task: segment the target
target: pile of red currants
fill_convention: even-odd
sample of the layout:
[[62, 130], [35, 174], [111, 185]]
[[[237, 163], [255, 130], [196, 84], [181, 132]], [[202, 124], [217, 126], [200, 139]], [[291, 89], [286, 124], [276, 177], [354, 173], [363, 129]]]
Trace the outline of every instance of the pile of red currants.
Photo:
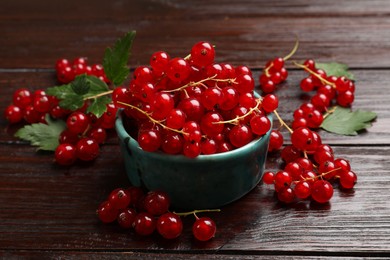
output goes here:
[[[59, 136], [59, 144], [55, 152], [55, 161], [61, 165], [72, 165], [76, 160], [89, 161], [94, 160], [99, 154], [99, 145], [105, 142], [107, 135], [107, 130], [114, 128], [115, 120], [117, 109], [113, 103], [108, 104], [106, 112], [99, 118], [90, 113], [86, 113], [87, 103], [81, 108], [75, 111], [71, 111], [63, 108], [58, 104], [60, 100], [53, 96], [47, 95], [43, 89], [32, 92], [26, 88], [16, 89], [13, 95], [13, 103], [7, 107], [4, 113], [7, 120], [12, 124], [22, 122], [29, 124], [42, 123], [46, 124], [45, 116], [48, 114], [52, 119], [61, 119], [66, 121], [66, 128]], [[77, 75], [88, 73], [101, 79], [107, 81], [103, 68], [100, 64], [94, 64], [92, 67], [88, 66], [86, 58], [78, 57], [71, 63], [66, 59], [61, 59], [56, 62], [56, 71], [58, 79], [61, 83], [68, 83], [74, 79]]]
[[[301, 90], [307, 92], [316, 90], [317, 92], [311, 99], [309, 103], [305, 103], [293, 112], [293, 120], [291, 128], [282, 120], [276, 111], [273, 111], [283, 126], [287, 128], [291, 135], [291, 145], [286, 145], [281, 152], [281, 156], [285, 164], [284, 168], [276, 173], [266, 172], [263, 177], [263, 182], [267, 184], [273, 184], [279, 200], [286, 203], [291, 203], [296, 200], [311, 199], [319, 203], [326, 203], [333, 197], [333, 183], [339, 183], [340, 187], [346, 189], [352, 189], [357, 181], [357, 175], [351, 169], [349, 162], [342, 158], [335, 158], [332, 148], [328, 144], [323, 144], [320, 135], [314, 130], [320, 127], [325, 117], [332, 112], [331, 106], [335, 104], [346, 107], [350, 106], [354, 99], [355, 86], [353, 81], [344, 76], [336, 77], [331, 75], [327, 76], [325, 71], [317, 69], [313, 60], [306, 60], [303, 65], [294, 63], [311, 74], [300, 82]], [[269, 83], [274, 78], [266, 76], [267, 69], [280, 66], [282, 58], [277, 58], [267, 63], [265, 71], [260, 77], [261, 88], [269, 90], [269, 85], [275, 86], [277, 82]], [[280, 149], [283, 144], [283, 135], [277, 130], [272, 130], [269, 148], [270, 152]]]
[[97, 210], [97, 214], [100, 220], [104, 223], [108, 223], [117, 222], [123, 229], [133, 229], [135, 233], [145, 237], [157, 231], [160, 235], [166, 239], [174, 239], [180, 236], [183, 230], [183, 224], [180, 216], [184, 216], [193, 214], [196, 219], [192, 227], [193, 234], [196, 239], [202, 241], [207, 241], [214, 237], [216, 230], [216, 225], [214, 221], [208, 217], [197, 217], [197, 211], [182, 213], [173, 213], [168, 211], [170, 204], [170, 198], [165, 192], [159, 191], [150, 191], [145, 194], [141, 188], [135, 187], [131, 187], [127, 189], [118, 188], [114, 190], [109, 194], [108, 198], [99, 205]]
[[188, 157], [196, 157], [201, 154], [206, 155], [225, 152], [244, 146], [253, 140], [262, 136], [270, 130], [271, 123], [267, 115], [278, 107], [278, 100], [276, 96], [271, 94], [261, 98], [254, 95], [255, 82], [249, 68], [245, 66], [234, 67], [228, 63], [223, 64], [215, 63], [215, 51], [213, 46], [206, 42], [199, 42], [192, 47], [191, 54], [184, 58], [170, 58], [166, 52], [159, 51], [153, 54], [150, 60], [150, 67], [144, 66], [137, 67], [129, 86], [115, 89], [113, 93], [113, 100], [117, 107], [122, 107], [126, 116], [134, 122], [138, 131], [135, 137], [143, 150], [151, 152], [160, 151], [169, 154], [183, 154]]

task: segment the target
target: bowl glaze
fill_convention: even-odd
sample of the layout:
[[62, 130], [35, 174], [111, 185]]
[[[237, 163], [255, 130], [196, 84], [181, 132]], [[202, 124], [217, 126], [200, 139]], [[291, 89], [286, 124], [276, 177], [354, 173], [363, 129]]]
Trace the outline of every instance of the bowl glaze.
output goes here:
[[[262, 137], [254, 140], [245, 146], [228, 152], [210, 155], [201, 155], [196, 158], [189, 158], [182, 155], [170, 155], [160, 152], [147, 152], [142, 150], [135, 139], [129, 135], [124, 126], [122, 114], [119, 110], [116, 121], [116, 130], [119, 136], [121, 149], [124, 159], [126, 172], [131, 183], [135, 186], [143, 186], [150, 190], [161, 190], [167, 192], [171, 199], [172, 206], [176, 209], [184, 209], [188, 210], [217, 208], [239, 199], [253, 189], [261, 179], [263, 174], [267, 153], [270, 134], [270, 131]], [[272, 121], [271, 116], [268, 118]]]

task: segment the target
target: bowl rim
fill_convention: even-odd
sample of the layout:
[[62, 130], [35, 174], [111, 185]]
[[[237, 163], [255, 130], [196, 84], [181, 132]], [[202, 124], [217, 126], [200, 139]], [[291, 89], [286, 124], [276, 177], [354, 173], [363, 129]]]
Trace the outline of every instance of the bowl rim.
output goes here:
[[[115, 127], [118, 135], [121, 141], [125, 143], [125, 145], [131, 146], [135, 148], [145, 155], [151, 157], [158, 159], [171, 160], [176, 160], [193, 162], [211, 160], [228, 160], [229, 158], [233, 158], [243, 153], [252, 151], [258, 145], [266, 145], [266, 140], [265, 136], [269, 135], [272, 130], [272, 114], [267, 115], [271, 122], [271, 126], [269, 131], [265, 135], [257, 137], [253, 140], [247, 144], [241, 147], [232, 150], [227, 152], [218, 153], [207, 155], [199, 155], [194, 158], [190, 158], [185, 156], [181, 154], [167, 154], [160, 151], [154, 152], [149, 152], [142, 150], [137, 141], [128, 133], [124, 127], [123, 120], [123, 110], [122, 108], [118, 110], [115, 123]], [[125, 141], [127, 138], [129, 141]]]

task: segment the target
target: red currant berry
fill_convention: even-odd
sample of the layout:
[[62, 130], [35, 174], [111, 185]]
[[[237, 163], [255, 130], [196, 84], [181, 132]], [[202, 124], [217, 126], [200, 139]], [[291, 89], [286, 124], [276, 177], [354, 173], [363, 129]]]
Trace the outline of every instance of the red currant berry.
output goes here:
[[199, 67], [205, 67], [213, 63], [214, 61], [215, 56], [215, 52], [214, 48], [210, 43], [206, 42], [198, 42], [192, 47], [191, 52], [191, 63], [196, 66]]
[[166, 239], [172, 239], [176, 238], [181, 235], [183, 229], [183, 225], [180, 217], [177, 215], [173, 213], [168, 212], [160, 216], [157, 221], [157, 229], [158, 233], [164, 237]]
[[357, 181], [357, 175], [352, 171], [347, 171], [349, 172], [344, 172], [340, 174], [340, 184], [343, 188], [348, 189], [352, 189], [355, 185]]
[[69, 116], [66, 122], [67, 127], [72, 133], [79, 134], [84, 133], [88, 128], [90, 124], [89, 119], [87, 115], [81, 112], [76, 112], [78, 111], [74, 112], [70, 115]]
[[30, 105], [32, 105], [33, 99], [31, 93], [28, 89], [22, 88], [17, 90], [16, 90], [13, 95], [13, 104], [18, 107], [23, 109]]
[[164, 192], [160, 191], [151, 191], [146, 194], [144, 201], [144, 206], [147, 211], [153, 215], [159, 216], [167, 212], [170, 206], [170, 199], [168, 194]]
[[21, 109], [18, 106], [14, 105], [10, 105], [5, 109], [4, 114], [5, 117], [9, 122], [11, 124], [20, 122], [23, 118], [23, 113]]
[[293, 202], [295, 198], [295, 195], [293, 189], [289, 187], [282, 187], [277, 193], [279, 201], [283, 202], [288, 204]]
[[137, 234], [144, 236], [146, 236], [152, 234], [156, 228], [156, 221], [153, 215], [147, 212], [141, 212], [135, 217], [134, 224], [134, 228]]
[[270, 136], [269, 145], [268, 149], [270, 152], [275, 151], [280, 149], [283, 144], [283, 137], [279, 130], [272, 130]]
[[112, 207], [112, 206], [110, 202], [108, 201], [103, 201], [99, 206], [97, 210], [97, 214], [100, 220], [104, 223], [109, 223], [114, 222], [117, 218], [119, 211]]
[[160, 148], [162, 140], [159, 131], [152, 129], [150, 130], [140, 131], [140, 132], [137, 139], [140, 146], [144, 151], [152, 152], [156, 151]]
[[118, 188], [114, 190], [109, 194], [108, 199], [112, 206], [114, 208], [118, 210], [124, 209], [128, 207], [130, 203], [131, 199], [130, 194], [125, 190], [121, 188]]
[[229, 139], [232, 145], [236, 147], [237, 148], [241, 147], [247, 144], [253, 140], [253, 135], [251, 129], [246, 125], [235, 125], [231, 130], [229, 134]]
[[325, 203], [329, 201], [332, 198], [333, 194], [333, 188], [331, 184], [328, 181], [324, 180], [316, 180], [312, 185], [311, 189], [311, 193], [312, 197], [316, 202], [321, 203]]
[[185, 60], [181, 58], [174, 58], [169, 61], [168, 66], [167, 75], [169, 79], [175, 82], [179, 82], [187, 79], [190, 74], [191, 70], [189, 63]]
[[74, 145], [64, 143], [58, 145], [55, 151], [55, 160], [58, 164], [66, 166], [71, 165], [75, 162], [77, 158], [76, 155], [76, 149]]
[[269, 185], [274, 183], [275, 177], [274, 173], [272, 172], [265, 172], [262, 178], [262, 179], [265, 184], [269, 184]]
[[272, 94], [268, 94], [263, 98], [262, 103], [262, 108], [268, 113], [270, 113], [277, 109], [278, 105], [278, 100], [277, 96], [276, 96]]
[[203, 241], [207, 241], [214, 237], [216, 232], [216, 226], [215, 222], [211, 219], [207, 217], [201, 217], [203, 218], [198, 218], [193, 225], [192, 230], [194, 237], [198, 240]]
[[137, 214], [136, 210], [132, 208], [127, 208], [119, 211], [117, 218], [117, 221], [119, 225], [123, 228], [128, 229], [132, 227], [133, 227], [134, 221]]
[[99, 146], [97, 142], [93, 139], [91, 138], [83, 138], [78, 141], [76, 148], [76, 152], [77, 158], [78, 158], [83, 161], [89, 161], [93, 160], [97, 158], [99, 154]]
[[305, 181], [300, 181], [295, 185], [294, 192], [296, 197], [300, 199], [305, 199], [309, 197], [311, 193], [311, 188], [309, 182]]
[[161, 51], [158, 51], [153, 54], [150, 59], [150, 64], [154, 71], [161, 72], [166, 72], [168, 68], [169, 59], [170, 59], [169, 55], [165, 52]]

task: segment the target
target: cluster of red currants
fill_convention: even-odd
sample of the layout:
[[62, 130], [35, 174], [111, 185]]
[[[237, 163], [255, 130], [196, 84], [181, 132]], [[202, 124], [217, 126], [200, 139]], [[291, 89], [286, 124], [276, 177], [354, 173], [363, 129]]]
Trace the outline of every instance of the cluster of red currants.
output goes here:
[[[55, 154], [55, 161], [61, 165], [71, 165], [78, 159], [85, 161], [89, 161], [95, 159], [99, 153], [99, 145], [105, 141], [107, 136], [106, 130], [114, 128], [115, 120], [117, 109], [113, 103], [107, 104], [107, 111], [99, 118], [90, 113], [86, 113], [87, 103], [81, 108], [73, 112], [59, 106], [59, 100], [55, 97], [46, 94], [44, 90], [37, 90], [33, 92], [25, 88], [21, 88], [16, 90], [13, 94], [13, 100], [12, 104], [8, 106], [4, 112], [5, 117], [11, 124], [23, 122], [30, 124], [39, 123], [47, 123], [45, 117], [48, 113], [53, 119], [62, 119], [66, 121], [66, 129], [59, 135], [59, 144], [56, 149]], [[68, 80], [73, 80], [75, 76], [86, 73], [86, 71], [79, 69], [83, 66], [90, 67], [86, 65], [86, 58], [76, 58], [73, 63], [73, 68], [80, 68], [72, 70], [72, 78]], [[67, 59], [61, 59], [56, 62], [57, 76], [69, 63]], [[91, 74], [101, 77], [105, 77], [102, 65], [94, 65]], [[60, 82], [64, 83], [68, 83], [68, 81], [59, 78]]]
[[32, 93], [31, 91], [25, 88], [21, 88], [16, 90], [13, 94], [13, 99], [12, 104], [7, 107], [4, 112], [4, 116], [11, 124], [18, 123], [24, 120], [26, 122], [30, 124], [36, 123], [40, 122], [45, 123], [45, 117], [46, 113], [50, 113], [53, 117], [59, 117], [63, 116], [67, 112], [58, 106], [58, 100], [54, 97], [46, 95], [45, 90], [37, 90]]
[[[317, 93], [311, 98], [311, 102], [302, 104], [299, 108], [294, 111], [294, 118], [291, 128], [281, 119], [276, 111], [274, 111], [282, 125], [286, 127], [291, 134], [291, 145], [285, 146], [281, 152], [281, 156], [285, 163], [284, 169], [276, 173], [270, 172], [266, 172], [263, 177], [263, 182], [267, 184], [273, 184], [279, 200], [286, 203], [290, 203], [297, 199], [306, 199], [310, 197], [315, 201], [322, 203], [328, 202], [333, 195], [333, 188], [332, 183], [339, 182], [340, 187], [347, 189], [353, 188], [357, 180], [356, 174], [351, 170], [351, 166], [347, 160], [340, 158], [335, 158], [332, 148], [328, 144], [323, 144], [320, 135], [313, 130], [319, 128], [324, 119], [323, 112], [327, 112], [332, 100], [336, 97], [336, 102], [340, 105], [345, 106], [349, 106], [353, 103], [354, 82], [344, 77], [327, 76], [324, 71], [315, 68], [315, 62], [312, 60], [308, 60], [302, 65], [298, 65], [310, 73], [310, 76], [301, 81], [301, 88], [305, 91], [309, 91], [317, 89]], [[273, 130], [271, 134], [269, 149], [271, 152], [279, 149], [283, 144], [283, 137], [278, 130]], [[280, 60], [276, 59], [267, 63], [270, 67], [276, 60], [278, 65]]]
[[180, 236], [183, 230], [183, 224], [180, 215], [187, 215], [194, 214], [196, 219], [192, 227], [192, 231], [195, 238], [201, 241], [207, 241], [214, 237], [216, 230], [216, 225], [214, 221], [208, 217], [203, 217], [199, 218], [195, 215], [196, 211], [184, 213], [175, 213], [169, 212], [170, 202], [170, 198], [165, 192], [159, 191], [150, 191], [145, 194], [141, 188], [133, 186], [127, 189], [118, 188], [114, 190], [109, 194], [108, 198], [99, 205], [97, 210], [97, 214], [100, 220], [104, 223], [108, 223], [117, 222], [123, 229], [134, 229], [135, 233], [144, 236], [151, 235], [156, 230], [160, 235], [166, 239], [174, 239]]
[[66, 120], [66, 129], [59, 135], [59, 144], [55, 151], [55, 159], [58, 164], [63, 165], [71, 165], [78, 159], [85, 161], [91, 161], [97, 158], [100, 152], [100, 145], [104, 143], [107, 137], [107, 130], [114, 128], [117, 109], [112, 103], [107, 105], [107, 109], [99, 119], [94, 115], [90, 113], [85, 113], [85, 109], [80, 109], [69, 114]]
[[191, 48], [191, 54], [184, 58], [170, 58], [166, 52], [160, 51], [153, 54], [150, 60], [150, 67], [144, 66], [136, 68], [133, 78], [128, 87], [121, 87], [114, 90], [113, 95], [113, 101], [119, 107], [123, 107], [125, 115], [136, 123], [138, 130], [136, 138], [142, 150], [153, 152], [159, 150], [169, 154], [183, 154], [188, 157], [196, 157], [201, 154], [212, 154], [224, 152], [246, 145], [254, 139], [268, 132], [271, 125], [267, 115], [278, 107], [278, 100], [275, 95], [268, 95], [263, 98], [255, 97], [253, 92], [255, 84], [250, 69], [245, 66], [234, 67], [229, 64], [222, 64], [214, 63], [215, 55], [214, 47], [206, 42], [198, 42]]
[[102, 65], [100, 64], [94, 64], [90, 66], [87, 62], [87, 58], [83, 57], [78, 57], [71, 62], [67, 59], [63, 58], [58, 60], [57, 61], [55, 66], [57, 79], [60, 83], [65, 84], [72, 82], [78, 74], [79, 75], [86, 74], [95, 76], [107, 83], [109, 82], [108, 78], [107, 78]]
[[284, 65], [285, 65], [285, 58], [277, 57], [276, 58], [272, 60], [267, 62], [265, 68], [259, 77], [260, 87], [263, 93], [271, 93], [275, 91], [277, 85], [283, 82], [287, 79], [288, 75], [288, 72]]

